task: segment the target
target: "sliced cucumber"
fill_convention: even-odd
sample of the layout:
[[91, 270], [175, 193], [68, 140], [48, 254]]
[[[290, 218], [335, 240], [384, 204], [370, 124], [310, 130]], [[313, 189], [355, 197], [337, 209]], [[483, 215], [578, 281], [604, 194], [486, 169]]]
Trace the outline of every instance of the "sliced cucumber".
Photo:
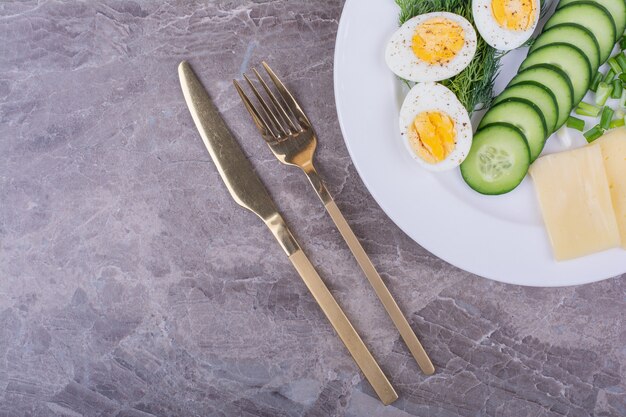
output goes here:
[[554, 132], [558, 119], [558, 104], [554, 94], [546, 86], [534, 81], [523, 81], [507, 87], [496, 99], [494, 105], [508, 98], [519, 98], [528, 100], [536, 105], [540, 109], [545, 121], [548, 132]]
[[545, 119], [541, 111], [535, 104], [528, 100], [519, 98], [509, 98], [500, 102], [489, 109], [482, 119], [479, 125], [479, 129], [488, 125], [501, 122], [510, 124], [520, 129], [524, 135], [530, 150], [531, 161], [534, 161], [539, 155], [543, 148], [548, 135]]
[[495, 123], [480, 129], [474, 136], [471, 149], [467, 157], [460, 166], [462, 177], [471, 188], [480, 193], [490, 195], [504, 194], [516, 188], [526, 175], [530, 164], [530, 156], [528, 146], [522, 132], [514, 126], [504, 123]]
[[523, 82], [530, 81], [536, 82], [543, 85], [551, 91], [556, 99], [558, 108], [558, 115], [555, 130], [562, 126], [566, 121], [574, 105], [573, 96], [573, 88], [569, 79], [565, 73], [557, 67], [547, 64], [540, 64], [526, 69], [522, 71], [510, 81], [510, 86]]
[[592, 33], [587, 29], [581, 25], [568, 23], [556, 25], [545, 31], [535, 40], [528, 53], [530, 53], [539, 48], [546, 45], [556, 43], [566, 43], [578, 47], [585, 55], [589, 61], [593, 72], [600, 66], [600, 52], [598, 42]]
[[[613, 19], [615, 23], [616, 29], [616, 42], [626, 28], [626, 0], [592, 0], [607, 9]], [[558, 8], [561, 8], [567, 5], [577, 3], [582, 0], [561, 0], [558, 5]]]
[[540, 47], [527, 56], [520, 66], [520, 71], [538, 64], [550, 64], [560, 68], [566, 73], [572, 84], [574, 102], [579, 102], [585, 95], [590, 85], [592, 70], [589, 61], [580, 49], [572, 45], [565, 43], [555, 43]]
[[617, 33], [615, 23], [608, 10], [597, 3], [587, 1], [578, 1], [578, 2], [567, 5], [557, 10], [544, 26], [544, 31], [552, 27], [565, 23], [576, 23], [588, 29], [594, 36], [598, 42], [600, 49], [600, 61], [603, 62], [607, 60], [610, 55], [615, 43]]

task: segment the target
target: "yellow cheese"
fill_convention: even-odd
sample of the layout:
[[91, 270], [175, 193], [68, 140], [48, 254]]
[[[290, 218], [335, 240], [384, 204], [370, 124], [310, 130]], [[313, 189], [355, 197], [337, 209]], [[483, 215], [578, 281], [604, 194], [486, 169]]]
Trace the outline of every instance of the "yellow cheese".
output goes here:
[[599, 146], [588, 146], [583, 148], [545, 156], [539, 159], [531, 166], [530, 173], [535, 184], [544, 220], [556, 260], [571, 259], [615, 247], [621, 244], [616, 220], [611, 201], [608, 182], [603, 163], [602, 153]]
[[622, 247], [626, 248], [626, 128], [613, 129], [593, 143], [600, 146], [604, 160], [604, 165], [607, 176], [614, 210], [621, 238]]

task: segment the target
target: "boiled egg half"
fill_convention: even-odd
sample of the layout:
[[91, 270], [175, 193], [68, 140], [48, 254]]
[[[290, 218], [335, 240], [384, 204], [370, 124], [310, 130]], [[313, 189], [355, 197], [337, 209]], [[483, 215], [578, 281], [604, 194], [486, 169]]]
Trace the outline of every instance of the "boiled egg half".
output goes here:
[[458, 166], [466, 157], [471, 147], [472, 139], [472, 129], [468, 112], [463, 106], [452, 91], [444, 86], [437, 83], [421, 83], [414, 86], [409, 92], [402, 104], [399, 118], [401, 134], [409, 151], [415, 160], [425, 168], [431, 171], [442, 171], [451, 169]]
[[459, 73], [468, 66], [475, 54], [477, 41], [476, 33], [469, 21], [459, 15], [446, 12], [435, 12], [416, 16], [406, 21], [392, 36], [386, 47], [385, 56], [386, 63], [395, 74], [407, 80], [418, 82], [427, 82], [444, 80]]
[[523, 45], [532, 35], [538, 23], [540, 12], [540, 0], [472, 0], [472, 11], [475, 24], [482, 38], [493, 47], [500, 50], [511, 50]]

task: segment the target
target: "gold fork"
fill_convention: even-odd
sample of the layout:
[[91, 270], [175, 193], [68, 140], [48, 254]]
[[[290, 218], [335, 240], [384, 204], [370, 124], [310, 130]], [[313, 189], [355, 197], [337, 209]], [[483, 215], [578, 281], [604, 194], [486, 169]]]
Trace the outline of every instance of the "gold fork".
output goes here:
[[313, 164], [313, 158], [317, 143], [316, 135], [309, 120], [290, 92], [264, 61], [262, 64], [278, 92], [278, 98], [256, 69], [252, 70], [267, 96], [267, 101], [248, 77], [244, 76], [260, 105], [260, 111], [245, 94], [240, 84], [235, 80], [233, 82], [246, 107], [253, 119], [262, 136], [274, 154], [282, 163], [299, 167], [303, 170], [369, 281], [407, 346], [423, 372], [428, 375], [434, 374], [434, 367], [427, 354], [388, 289], [323, 183]]

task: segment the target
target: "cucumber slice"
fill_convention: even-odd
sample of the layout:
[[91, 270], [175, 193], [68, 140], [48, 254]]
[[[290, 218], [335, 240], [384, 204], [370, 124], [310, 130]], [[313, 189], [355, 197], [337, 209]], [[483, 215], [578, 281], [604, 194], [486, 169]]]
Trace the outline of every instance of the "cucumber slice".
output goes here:
[[551, 91], [556, 99], [558, 108], [558, 115], [556, 125], [554, 130], [558, 130], [566, 121], [574, 105], [573, 96], [573, 88], [569, 79], [565, 73], [557, 67], [547, 64], [541, 64], [525, 69], [512, 79], [509, 85], [514, 85], [521, 82], [532, 81], [543, 85]]
[[548, 134], [544, 117], [541, 111], [535, 104], [528, 100], [519, 98], [508, 98], [491, 107], [482, 119], [479, 125], [479, 129], [488, 125], [501, 122], [507, 123], [520, 129], [524, 135], [530, 150], [531, 161], [533, 161], [539, 156], [545, 144]]
[[[615, 41], [617, 41], [626, 28], [626, 0], [592, 0], [596, 3], [607, 9], [614, 21], [616, 28], [616, 37]], [[557, 10], [567, 5], [580, 2], [582, 0], [561, 0], [558, 5]]]
[[558, 120], [558, 104], [554, 94], [550, 90], [540, 83], [533, 81], [523, 81], [507, 87], [496, 99], [494, 105], [508, 98], [519, 98], [528, 100], [536, 105], [540, 110], [544, 117], [548, 133], [554, 131]]
[[600, 51], [598, 43], [593, 34], [587, 29], [581, 25], [568, 23], [554, 26], [542, 33], [534, 42], [529, 51], [531, 53], [542, 46], [555, 43], [566, 43], [578, 47], [585, 55], [589, 61], [593, 72], [600, 67]]
[[615, 23], [609, 12], [603, 7], [597, 3], [586, 1], [578, 1], [578, 2], [567, 5], [557, 10], [544, 26], [544, 31], [559, 24], [568, 23], [575, 23], [580, 25], [591, 31], [598, 42], [600, 49], [600, 62], [606, 61], [610, 55], [614, 47], [617, 34]]
[[530, 164], [530, 156], [527, 144], [522, 132], [514, 126], [504, 123], [496, 123], [479, 130], [474, 136], [470, 152], [460, 167], [462, 177], [471, 188], [480, 193], [488, 195], [504, 194], [516, 188], [526, 175]]
[[539, 48], [527, 56], [520, 66], [520, 71], [538, 64], [550, 64], [560, 68], [566, 73], [572, 84], [574, 102], [579, 102], [585, 95], [590, 85], [592, 72], [591, 66], [588, 60], [582, 51], [578, 48], [572, 45], [565, 43], [554, 43]]

